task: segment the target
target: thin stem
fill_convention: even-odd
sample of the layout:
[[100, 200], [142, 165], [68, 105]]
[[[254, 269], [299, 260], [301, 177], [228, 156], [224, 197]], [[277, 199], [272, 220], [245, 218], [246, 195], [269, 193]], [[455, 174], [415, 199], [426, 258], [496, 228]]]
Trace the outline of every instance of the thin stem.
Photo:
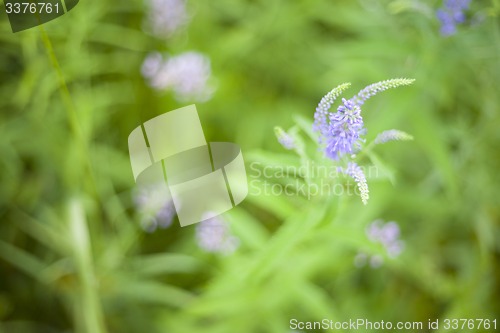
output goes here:
[[356, 159], [359, 160], [370, 152], [376, 144], [375, 145], [375, 141], [371, 141], [360, 153], [356, 155]]
[[89, 158], [89, 149], [78, 120], [77, 112], [60, 66], [56, 56], [50, 39], [42, 25], [39, 26], [41, 33], [41, 38], [46, 49], [48, 56], [57, 75], [59, 82], [61, 98], [65, 109], [70, 128], [76, 140], [77, 144], [83, 153], [86, 172], [88, 172], [89, 179], [91, 183], [91, 192], [97, 197], [99, 197], [93, 172], [91, 162]]
[[[70, 210], [70, 224], [72, 233], [74, 256], [78, 269], [81, 286], [78, 305], [75, 308], [75, 318], [82, 318], [82, 324], [83, 330], [87, 333], [105, 333], [106, 331], [103, 313], [98, 292], [91, 247], [91, 242], [88, 225], [80, 203], [78, 202], [72, 202]], [[60, 66], [56, 56], [50, 39], [43, 26], [39, 26], [41, 33], [41, 37], [52, 65], [56, 72], [59, 82], [61, 96], [62, 100], [70, 127], [76, 141], [77, 148], [82, 152], [84, 159], [83, 173], [88, 173], [91, 184], [91, 190], [96, 197], [99, 197], [92, 169], [88, 147], [78, 120], [77, 112]]]
[[51, 41], [42, 25], [38, 27], [40, 27], [41, 37], [52, 65], [56, 71], [59, 82], [61, 95], [62, 99], [67, 115], [70, 125], [71, 129], [78, 140], [78, 142], [86, 146], [81, 129], [78, 122], [76, 110], [70, 94], [63, 74], [58, 61], [55, 54]]

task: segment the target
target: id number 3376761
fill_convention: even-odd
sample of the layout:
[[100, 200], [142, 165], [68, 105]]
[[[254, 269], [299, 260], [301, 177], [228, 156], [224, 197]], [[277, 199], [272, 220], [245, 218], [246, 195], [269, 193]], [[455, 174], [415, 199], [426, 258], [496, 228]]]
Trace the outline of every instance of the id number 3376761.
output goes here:
[[37, 14], [35, 13], [44, 14], [59, 13], [60, 8], [58, 3], [55, 4], [42, 2], [34, 3], [36, 2], [27, 2], [23, 3], [15, 2], [17, 3], [6, 2], [5, 5], [7, 14]]

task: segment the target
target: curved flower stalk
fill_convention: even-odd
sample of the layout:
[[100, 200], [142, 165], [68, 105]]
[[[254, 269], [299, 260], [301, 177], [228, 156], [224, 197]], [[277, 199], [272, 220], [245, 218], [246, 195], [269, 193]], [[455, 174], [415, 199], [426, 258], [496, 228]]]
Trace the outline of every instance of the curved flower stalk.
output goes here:
[[316, 109], [314, 119], [313, 130], [320, 133], [319, 144], [325, 144], [325, 155], [334, 160], [338, 160], [347, 154], [351, 154], [361, 149], [361, 144], [365, 141], [362, 137], [366, 132], [361, 114], [361, 107], [367, 99], [379, 93], [388, 89], [413, 83], [414, 79], [407, 79], [403, 78], [381, 81], [367, 86], [349, 100], [342, 98], [342, 103], [337, 109], [337, 113], [328, 112], [337, 96], [350, 85], [344, 84], [340, 85], [324, 96]]
[[400, 86], [412, 84], [414, 81], [414, 79], [399, 78], [401, 79], [393, 79], [381, 81], [370, 85], [361, 90], [358, 94], [351, 98], [351, 101], [355, 104], [359, 106], [363, 105], [366, 100], [380, 92], [393, 88], [399, 87]]
[[350, 162], [347, 168], [342, 172], [344, 173], [352, 178], [356, 183], [360, 192], [360, 196], [363, 204], [367, 204], [369, 197], [369, 191], [365, 175], [361, 167], [354, 162]]

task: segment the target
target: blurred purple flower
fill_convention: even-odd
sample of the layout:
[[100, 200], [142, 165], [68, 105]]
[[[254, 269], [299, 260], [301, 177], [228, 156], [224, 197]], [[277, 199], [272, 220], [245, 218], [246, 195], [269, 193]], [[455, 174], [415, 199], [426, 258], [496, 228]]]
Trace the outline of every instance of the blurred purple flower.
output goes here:
[[470, 4], [470, 0], [444, 0], [443, 7], [442, 7], [436, 11], [436, 15], [441, 23], [440, 33], [444, 36], [449, 36], [455, 34], [457, 25], [465, 22], [466, 18], [465, 11], [469, 9]]
[[155, 52], [148, 54], [148, 55], [143, 62], [141, 70], [142, 75], [146, 78], [151, 78], [155, 76], [160, 70], [163, 65], [163, 57], [161, 53], [157, 52]]
[[146, 30], [148, 30], [154, 35], [160, 38], [168, 38], [176, 32], [187, 25], [189, 21], [189, 16], [186, 9], [186, 4], [185, 0], [147, 0], [148, 9], [146, 21]]
[[[336, 87], [323, 97], [317, 107], [314, 116], [313, 131], [319, 133], [318, 141], [324, 150], [325, 156], [336, 161], [348, 154], [354, 154], [361, 150], [364, 139], [361, 137], [366, 134], [366, 131], [361, 113], [361, 107], [367, 99], [385, 90], [396, 87], [413, 83], [413, 79], [398, 78], [389, 80], [381, 81], [367, 86], [349, 100], [342, 98], [342, 102], [335, 113], [329, 111], [336, 98], [351, 84], [345, 83]], [[349, 163], [346, 169], [340, 168], [343, 173], [348, 175], [354, 179], [358, 186], [363, 203], [366, 204], [368, 199], [368, 188], [365, 175], [362, 169], [355, 163]]]
[[384, 224], [382, 220], [376, 220], [367, 227], [366, 232], [367, 236], [370, 241], [382, 244], [390, 257], [397, 257], [403, 250], [404, 246], [404, 242], [399, 239], [400, 234], [400, 230], [399, 226], [396, 222], [392, 221], [388, 222]]
[[239, 239], [235, 236], [231, 234], [228, 223], [217, 216], [200, 222], [196, 227], [196, 237], [198, 245], [200, 248], [207, 252], [229, 254], [234, 252], [239, 245]]
[[172, 223], [173, 219], [176, 214], [176, 210], [174, 204], [172, 200], [169, 200], [165, 202], [165, 203], [156, 214], [156, 219], [158, 223], [158, 225], [161, 229], [165, 229], [169, 227]]
[[[371, 242], [382, 244], [386, 251], [387, 255], [391, 258], [395, 258], [401, 254], [404, 248], [404, 242], [399, 239], [400, 233], [400, 229], [397, 223], [392, 221], [385, 223], [379, 219], [372, 222], [366, 229], [366, 235]], [[359, 268], [364, 266], [368, 261], [372, 268], [379, 268], [383, 263], [383, 257], [379, 255], [368, 256], [366, 253], [360, 252], [354, 257], [354, 265]]]
[[197, 52], [186, 52], [179, 55], [163, 59], [163, 56], [157, 52], [148, 55], [144, 61], [141, 70], [142, 74], [152, 88], [160, 91], [173, 90], [176, 99], [181, 102], [193, 101], [202, 102], [210, 99], [215, 90], [208, 84], [211, 74], [211, 67], [209, 58]]

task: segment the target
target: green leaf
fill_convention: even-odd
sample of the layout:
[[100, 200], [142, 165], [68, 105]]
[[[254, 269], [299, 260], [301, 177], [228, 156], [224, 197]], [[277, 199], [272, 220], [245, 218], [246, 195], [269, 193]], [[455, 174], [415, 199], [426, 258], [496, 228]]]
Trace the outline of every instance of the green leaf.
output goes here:
[[20, 217], [16, 220], [16, 224], [21, 230], [49, 248], [62, 255], [66, 254], [70, 248], [70, 244], [64, 235], [62, 231], [49, 224], [46, 224], [37, 220], [24, 212], [19, 210], [16, 214]]
[[260, 249], [265, 245], [269, 238], [269, 234], [268, 232], [257, 219], [254, 218], [248, 213], [245, 210], [236, 208], [229, 211], [224, 215], [230, 223], [231, 221], [231, 228], [235, 234], [239, 237], [244, 244], [254, 249]]
[[35, 279], [44, 282], [44, 280], [40, 272], [44, 270], [47, 265], [41, 261], [37, 258], [24, 250], [5, 242], [0, 241], [0, 256], [1, 258], [15, 267], [26, 273]]
[[299, 128], [306, 133], [313, 142], [316, 143], [318, 142], [318, 134], [312, 130], [312, 121], [309, 119], [297, 114], [293, 116], [293, 119]]
[[370, 166], [366, 175], [367, 179], [382, 179], [387, 178], [394, 186], [395, 182], [395, 175], [394, 170], [384, 163], [382, 161], [378, 156], [378, 155], [371, 151], [367, 151], [368, 156], [375, 167], [373, 170]]
[[164, 284], [158, 282], [145, 280], [130, 280], [119, 282], [116, 287], [116, 293], [118, 297], [122, 297], [128, 299], [128, 301], [132, 301], [142, 303], [153, 303], [175, 307], [185, 307], [195, 299], [194, 295], [180, 288]]

